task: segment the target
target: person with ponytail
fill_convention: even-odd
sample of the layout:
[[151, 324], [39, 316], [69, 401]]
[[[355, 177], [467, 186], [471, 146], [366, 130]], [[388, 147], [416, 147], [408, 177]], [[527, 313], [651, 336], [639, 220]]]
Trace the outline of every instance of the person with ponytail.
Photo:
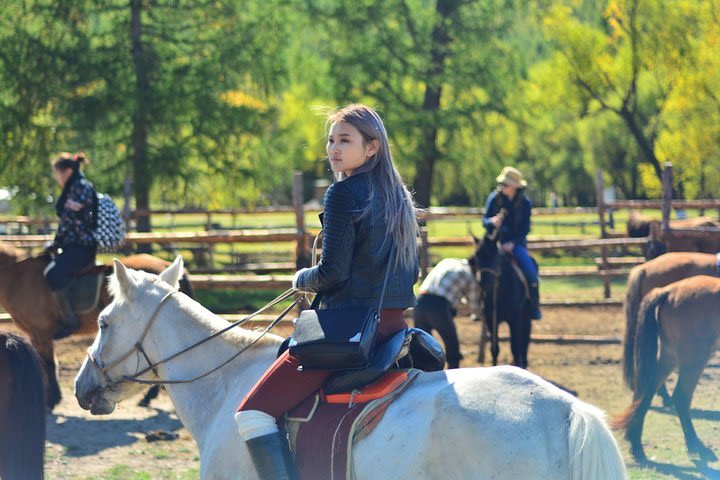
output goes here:
[[89, 163], [84, 153], [61, 153], [52, 162], [54, 177], [58, 184], [62, 188], [62, 192], [56, 204], [56, 212], [59, 219], [59, 225], [55, 237], [48, 250], [56, 254], [44, 272], [45, 276], [60, 313], [60, 322], [55, 338], [61, 338], [79, 329], [80, 320], [72, 308], [68, 293], [73, 277], [76, 273], [94, 262], [96, 251], [96, 242], [94, 235], [97, 205], [97, 197], [92, 183], [86, 179], [81, 170], [81, 165]]
[[[323, 226], [322, 257], [316, 266], [298, 271], [294, 276], [293, 287], [299, 291], [320, 294], [319, 308], [337, 308], [375, 305], [380, 296], [386, 269], [390, 270], [376, 341], [381, 342], [407, 326], [402, 312], [415, 304], [413, 286], [419, 275], [417, 248], [418, 228], [415, 205], [393, 162], [384, 125], [379, 115], [371, 107], [353, 104], [332, 113], [328, 119], [327, 154], [336, 182], [327, 189], [324, 202], [325, 210], [321, 216]], [[277, 420], [311, 394], [320, 389], [332, 371], [298, 370], [300, 361], [285, 350], [242, 401], [235, 416], [241, 437], [245, 440], [260, 479], [293, 479], [296, 475], [286, 439], [278, 430]]]

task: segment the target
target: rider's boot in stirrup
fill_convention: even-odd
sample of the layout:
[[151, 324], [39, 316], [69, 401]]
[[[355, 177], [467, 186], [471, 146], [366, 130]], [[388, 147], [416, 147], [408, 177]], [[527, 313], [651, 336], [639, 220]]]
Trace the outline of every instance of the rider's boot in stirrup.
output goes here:
[[236, 422], [241, 436], [245, 441], [257, 473], [261, 480], [297, 480], [293, 459], [286, 436], [278, 431], [275, 419], [271, 416], [263, 412], [255, 410], [239, 411], [235, 416]]

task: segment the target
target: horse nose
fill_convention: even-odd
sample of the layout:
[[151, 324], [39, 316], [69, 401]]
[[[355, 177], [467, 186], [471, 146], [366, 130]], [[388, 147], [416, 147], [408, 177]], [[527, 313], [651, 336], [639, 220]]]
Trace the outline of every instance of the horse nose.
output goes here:
[[87, 370], [81, 369], [75, 381], [75, 396], [80, 407], [86, 410], [89, 410], [92, 404], [93, 399], [100, 389], [99, 384], [92, 380], [92, 375], [89, 375]]
[[80, 407], [85, 410], [90, 410], [92, 404], [92, 400], [99, 389], [97, 388], [86, 390], [81, 391], [76, 388], [75, 396], [77, 400]]

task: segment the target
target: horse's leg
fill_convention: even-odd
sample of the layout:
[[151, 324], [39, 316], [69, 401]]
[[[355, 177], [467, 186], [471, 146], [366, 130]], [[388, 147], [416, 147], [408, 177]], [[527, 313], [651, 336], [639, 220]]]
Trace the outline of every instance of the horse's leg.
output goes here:
[[527, 309], [523, 309], [513, 320], [510, 325], [511, 343], [511, 348], [515, 366], [526, 369], [528, 364], [527, 358], [529, 346], [531, 326], [531, 319]]
[[660, 381], [657, 393], [662, 399], [663, 406], [670, 407], [673, 405], [672, 399], [667, 390], [666, 383], [667, 378], [676, 366], [675, 357], [669, 353], [666, 347], [661, 343], [658, 364], [658, 373]]
[[652, 399], [652, 395], [646, 395], [639, 398], [634, 398], [632, 402], [638, 402], [637, 407], [630, 422], [627, 427], [625, 437], [630, 444], [631, 455], [639, 462], [643, 462], [647, 460], [642, 443], [642, 434], [645, 417], [648, 410], [651, 404]]
[[667, 389], [666, 383], [662, 383], [664, 384], [661, 384], [658, 390], [657, 394], [661, 397], [663, 404], [664, 407], [672, 407], [673, 405], [672, 397], [670, 395]]
[[[645, 416], [652, 402], [654, 395], [653, 393], [647, 394], [641, 396], [636, 392], [633, 398], [633, 403], [637, 402], [637, 407], [629, 423], [628, 423], [625, 437], [629, 442], [631, 446], [631, 453], [637, 461], [642, 462], [647, 460], [642, 443], [642, 434]], [[660, 357], [658, 360], [655, 382], [656, 387], [664, 383], [665, 380], [674, 367], [674, 361], [667, 351], [661, 348]], [[650, 390], [655, 393], [657, 388]]]
[[143, 407], [148, 407], [151, 401], [157, 397], [159, 393], [160, 385], [154, 385], [150, 387], [145, 395], [138, 404], [138, 406]]
[[499, 349], [499, 336], [498, 334], [499, 326], [496, 320], [491, 327], [491, 345], [492, 365], [496, 367], [498, 363]]
[[513, 365], [524, 369], [523, 364], [522, 356], [523, 357], [522, 347], [521, 328], [519, 324], [520, 323], [517, 317], [514, 317], [508, 323], [510, 334], [510, 341], [511, 351], [513, 358]]
[[673, 393], [672, 399], [682, 427], [686, 442], [687, 447], [689, 452], [697, 454], [702, 458], [711, 461], [717, 460], [717, 456], [699, 439], [693, 426], [690, 414], [690, 406], [695, 389], [706, 364], [711, 354], [703, 354], [696, 356], [689, 362], [680, 364], [678, 381]]
[[485, 358], [485, 352], [487, 345], [489, 335], [487, 325], [484, 319], [481, 322], [481, 329], [479, 343], [478, 361], [480, 364], [484, 364]]
[[61, 401], [62, 397], [61, 391], [58, 380], [57, 371], [57, 366], [55, 358], [53, 341], [51, 337], [40, 339], [36, 337], [31, 337], [32, 343], [42, 360], [47, 376], [48, 383], [47, 396], [47, 405], [51, 411]]

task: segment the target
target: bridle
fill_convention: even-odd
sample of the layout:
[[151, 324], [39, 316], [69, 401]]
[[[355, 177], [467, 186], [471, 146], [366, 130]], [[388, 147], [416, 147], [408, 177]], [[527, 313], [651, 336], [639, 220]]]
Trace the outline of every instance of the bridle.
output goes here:
[[[99, 358], [95, 358], [92, 353], [92, 347], [88, 347], [87, 354], [88, 360], [102, 375], [106, 383], [102, 390], [114, 387], [125, 382], [131, 382], [143, 384], [175, 384], [190, 383], [208, 376], [229, 363], [254, 345], [282, 320], [289, 311], [299, 302], [300, 298], [295, 299], [269, 326], [265, 328], [259, 336], [224, 362], [208, 371], [188, 379], [159, 379], [145, 380], [140, 377], [151, 371], [159, 378], [157, 367], [164, 364], [230, 330], [247, 322], [257, 315], [297, 293], [291, 288], [286, 291], [255, 312], [204, 338], [180, 351], [154, 363], [150, 359], [145, 350], [143, 342], [151, 329], [162, 308], [177, 291], [173, 289], [165, 294], [157, 305], [139, 338], [129, 350], [112, 361], [106, 362]], [[123, 376], [119, 379], [113, 380], [108, 373], [110, 369], [120, 364], [135, 353], [143, 356], [148, 365], [144, 368], [136, 370], [135, 374]]]

